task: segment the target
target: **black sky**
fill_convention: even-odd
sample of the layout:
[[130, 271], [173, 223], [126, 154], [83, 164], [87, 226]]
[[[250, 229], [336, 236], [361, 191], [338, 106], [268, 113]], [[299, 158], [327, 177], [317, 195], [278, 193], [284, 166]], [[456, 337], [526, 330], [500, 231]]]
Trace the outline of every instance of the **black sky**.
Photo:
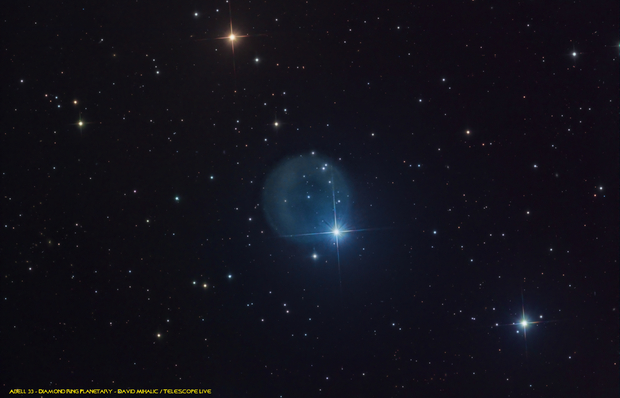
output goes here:
[[[3, 21], [2, 216], [3, 389], [10, 389], [127, 388], [203, 388], [220, 397], [557, 397], [614, 396], [618, 393], [619, 57], [618, 2], [485, 2], [247, 2], [208, 2], [19, 2], [6, 7]], [[328, 159], [350, 187], [339, 222], [350, 230], [339, 237], [324, 233], [308, 241], [279, 236], [263, 211], [264, 189], [269, 174], [287, 159]], [[231, 17], [234, 40], [234, 56], [229, 38]]]

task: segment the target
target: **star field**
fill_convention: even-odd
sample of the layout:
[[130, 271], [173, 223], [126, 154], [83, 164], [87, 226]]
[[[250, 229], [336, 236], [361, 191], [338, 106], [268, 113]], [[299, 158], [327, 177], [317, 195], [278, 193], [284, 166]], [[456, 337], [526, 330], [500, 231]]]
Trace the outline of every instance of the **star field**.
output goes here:
[[472, 2], [452, 3], [250, 2], [218, 0], [210, 3], [126, 2], [108, 8], [89, 3], [10, 5], [4, 24], [5, 79], [2, 158], [3, 284], [4, 389], [133, 388], [203, 388], [220, 397], [408, 397], [416, 396], [561, 397], [612, 396], [618, 392], [618, 232], [619, 206], [618, 5], [611, 2], [505, 3]]

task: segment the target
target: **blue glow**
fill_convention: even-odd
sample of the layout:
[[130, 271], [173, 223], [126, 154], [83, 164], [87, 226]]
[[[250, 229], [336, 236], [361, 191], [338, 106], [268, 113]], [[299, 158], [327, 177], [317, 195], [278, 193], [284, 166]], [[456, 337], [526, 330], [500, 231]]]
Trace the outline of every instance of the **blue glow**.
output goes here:
[[334, 238], [347, 232], [343, 226], [346, 222], [351, 202], [351, 191], [345, 175], [339, 168], [332, 165], [324, 158], [317, 156], [307, 156], [301, 155], [284, 160], [268, 175], [262, 197], [263, 210], [270, 225], [277, 235], [290, 238], [299, 243], [308, 243], [327, 242], [325, 235], [330, 235]]

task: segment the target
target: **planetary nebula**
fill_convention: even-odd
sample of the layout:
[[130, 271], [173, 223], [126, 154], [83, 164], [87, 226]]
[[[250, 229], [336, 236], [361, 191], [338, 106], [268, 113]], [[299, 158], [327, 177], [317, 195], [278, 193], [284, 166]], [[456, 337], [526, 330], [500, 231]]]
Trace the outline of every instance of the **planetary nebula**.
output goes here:
[[299, 242], [311, 242], [317, 239], [324, 239], [326, 234], [331, 232], [345, 220], [351, 201], [349, 188], [343, 173], [329, 161], [316, 155], [305, 155], [283, 160], [268, 174], [264, 188], [262, 202], [264, 211], [270, 225], [278, 235], [290, 237]]

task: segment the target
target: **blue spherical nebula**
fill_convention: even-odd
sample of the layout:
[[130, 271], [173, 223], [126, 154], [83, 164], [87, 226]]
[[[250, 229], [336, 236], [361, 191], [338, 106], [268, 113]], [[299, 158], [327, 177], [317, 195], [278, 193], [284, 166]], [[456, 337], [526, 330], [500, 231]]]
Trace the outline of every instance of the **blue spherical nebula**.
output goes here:
[[343, 173], [329, 161], [316, 155], [306, 155], [287, 159], [278, 164], [272, 172], [267, 176], [262, 197], [263, 209], [271, 227], [278, 235], [293, 238], [297, 241], [306, 242], [312, 242], [318, 239], [325, 240], [326, 235], [333, 235], [343, 223], [346, 218], [351, 203], [350, 190]]

